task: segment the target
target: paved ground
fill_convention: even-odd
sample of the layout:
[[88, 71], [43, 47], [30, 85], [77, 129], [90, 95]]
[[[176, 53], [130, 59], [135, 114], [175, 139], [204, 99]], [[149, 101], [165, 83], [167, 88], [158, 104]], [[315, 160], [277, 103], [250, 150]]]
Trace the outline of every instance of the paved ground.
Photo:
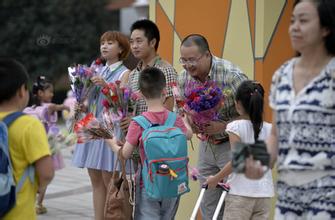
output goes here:
[[90, 181], [86, 169], [82, 169], [76, 168], [71, 165], [71, 154], [70, 149], [66, 149], [62, 151], [66, 165], [64, 169], [57, 171], [54, 179], [51, 184], [48, 188], [44, 204], [49, 211], [45, 214], [38, 216], [38, 220], [73, 220], [77, 219], [84, 220], [93, 219], [92, 188], [91, 190]]

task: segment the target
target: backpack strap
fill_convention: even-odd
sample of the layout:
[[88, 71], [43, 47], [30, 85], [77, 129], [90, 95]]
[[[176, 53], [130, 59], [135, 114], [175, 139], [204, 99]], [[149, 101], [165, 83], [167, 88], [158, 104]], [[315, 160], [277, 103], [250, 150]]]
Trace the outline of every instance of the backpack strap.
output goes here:
[[[7, 127], [7, 131], [8, 133], [8, 129], [11, 123], [13, 122], [19, 117], [25, 113], [19, 112], [13, 112], [8, 115], [2, 120], [3, 122]], [[10, 158], [9, 153], [9, 147], [8, 145], [4, 145], [8, 147], [3, 149], [7, 157]], [[11, 162], [9, 159], [9, 163], [12, 168]], [[7, 132], [7, 136], [9, 135]], [[7, 142], [8, 144], [8, 140], [7, 138]]]
[[3, 121], [7, 126], [8, 128], [12, 122], [13, 122], [19, 117], [25, 114], [22, 112], [14, 112], [6, 116], [3, 120]]
[[[18, 183], [16, 187], [16, 194], [20, 191], [27, 177], [30, 179], [31, 183], [34, 183], [35, 171], [34, 167], [33, 165], [29, 165], [24, 171], [24, 172]], [[6, 125], [8, 129], [12, 122], [14, 122], [14, 121], [25, 113], [21, 112], [13, 112], [5, 117], [2, 121], [6, 124]], [[6, 148], [5, 151], [9, 159], [9, 162], [11, 168], [12, 166], [9, 154], [9, 148]], [[7, 145], [8, 147], [10, 146], [8, 145]]]
[[169, 127], [173, 127], [176, 121], [177, 117], [176, 113], [172, 112], [169, 112], [168, 117], [165, 122], [164, 125]]
[[153, 125], [142, 115], [138, 115], [140, 116], [133, 117], [132, 120], [136, 121], [143, 129], [147, 129], [151, 127]]
[[26, 179], [29, 178], [29, 179], [32, 184], [34, 183], [35, 171], [34, 166], [32, 165], [30, 165], [25, 169], [23, 174], [19, 180], [18, 184], [17, 182], [16, 190], [16, 194], [20, 191]]

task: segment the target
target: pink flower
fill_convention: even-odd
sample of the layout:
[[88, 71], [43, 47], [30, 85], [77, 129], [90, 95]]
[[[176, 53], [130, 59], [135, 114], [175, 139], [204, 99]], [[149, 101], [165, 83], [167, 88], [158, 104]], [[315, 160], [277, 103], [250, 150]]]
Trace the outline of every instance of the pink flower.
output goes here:
[[201, 98], [197, 96], [197, 97], [194, 98], [194, 102], [200, 102]]
[[136, 101], [137, 100], [141, 97], [140, 96], [138, 92], [135, 93], [135, 92], [131, 94], [131, 99]]
[[90, 68], [85, 68], [85, 75], [88, 77], [92, 77], [93, 75], [93, 70]]
[[193, 167], [190, 167], [189, 170], [190, 175], [192, 179], [192, 180], [197, 181], [198, 179], [198, 177], [200, 174], [197, 168]]
[[107, 95], [109, 92], [109, 88], [107, 87], [105, 87], [101, 90], [104, 95]]
[[111, 98], [113, 102], [117, 102], [118, 100], [118, 96], [114, 95], [115, 96], [111, 96]]
[[176, 87], [177, 85], [177, 83], [176, 82], [172, 82], [167, 85], [171, 87]]
[[102, 105], [106, 108], [109, 108], [110, 106], [109, 102], [105, 99], [102, 101]]
[[98, 65], [102, 64], [102, 60], [99, 58], [98, 57], [95, 61], [95, 64]]

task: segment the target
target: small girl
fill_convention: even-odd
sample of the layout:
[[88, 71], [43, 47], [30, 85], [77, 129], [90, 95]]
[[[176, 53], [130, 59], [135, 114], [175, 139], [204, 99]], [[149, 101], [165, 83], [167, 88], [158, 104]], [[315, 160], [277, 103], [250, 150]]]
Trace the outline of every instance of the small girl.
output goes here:
[[[216, 186], [218, 182], [225, 178], [229, 175], [227, 182], [231, 187], [225, 201], [224, 215], [223, 219], [227, 220], [232, 219], [262, 219], [267, 220], [269, 218], [271, 199], [274, 195], [273, 183], [271, 170], [268, 170], [261, 180], [252, 180], [247, 178], [242, 174], [232, 173], [232, 163], [228, 162], [221, 171], [214, 176], [210, 176], [207, 180], [208, 187], [212, 188]], [[255, 143], [256, 140], [265, 140], [270, 136], [271, 124], [263, 121], [264, 90], [261, 84], [255, 81], [248, 80], [241, 83], [236, 93], [235, 104], [237, 111], [240, 115], [239, 119], [229, 123], [226, 128], [226, 131], [229, 135], [230, 146], [233, 148], [236, 142], [251, 143], [249, 144]]]
[[[49, 138], [49, 145], [52, 140], [54, 140], [53, 143], [56, 143], [57, 138], [60, 133], [58, 126], [56, 125], [57, 119], [57, 111], [70, 110], [67, 106], [63, 105], [59, 105], [51, 103], [53, 96], [53, 87], [51, 83], [47, 81], [44, 76], [39, 76], [36, 81], [33, 85], [32, 92], [33, 97], [32, 98], [33, 105], [24, 109], [25, 113], [32, 115], [39, 119], [43, 124], [45, 128]], [[53, 150], [56, 146], [51, 146], [52, 157], [54, 165], [54, 169], [56, 170], [64, 168], [63, 158], [60, 151]], [[47, 212], [47, 210], [42, 204], [46, 188], [44, 192], [39, 192], [36, 209], [37, 214], [43, 214]]]

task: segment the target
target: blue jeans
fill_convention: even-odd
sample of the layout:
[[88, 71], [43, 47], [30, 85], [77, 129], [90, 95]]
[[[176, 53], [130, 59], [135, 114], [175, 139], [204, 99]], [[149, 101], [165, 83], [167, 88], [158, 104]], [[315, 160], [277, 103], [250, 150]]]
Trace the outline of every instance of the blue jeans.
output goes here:
[[[134, 220], [173, 220], [175, 217], [179, 204], [180, 199], [179, 197], [160, 200], [154, 200], [147, 196], [145, 189], [140, 187], [139, 181], [136, 181], [135, 209]], [[140, 176], [139, 174], [138, 177]]]

